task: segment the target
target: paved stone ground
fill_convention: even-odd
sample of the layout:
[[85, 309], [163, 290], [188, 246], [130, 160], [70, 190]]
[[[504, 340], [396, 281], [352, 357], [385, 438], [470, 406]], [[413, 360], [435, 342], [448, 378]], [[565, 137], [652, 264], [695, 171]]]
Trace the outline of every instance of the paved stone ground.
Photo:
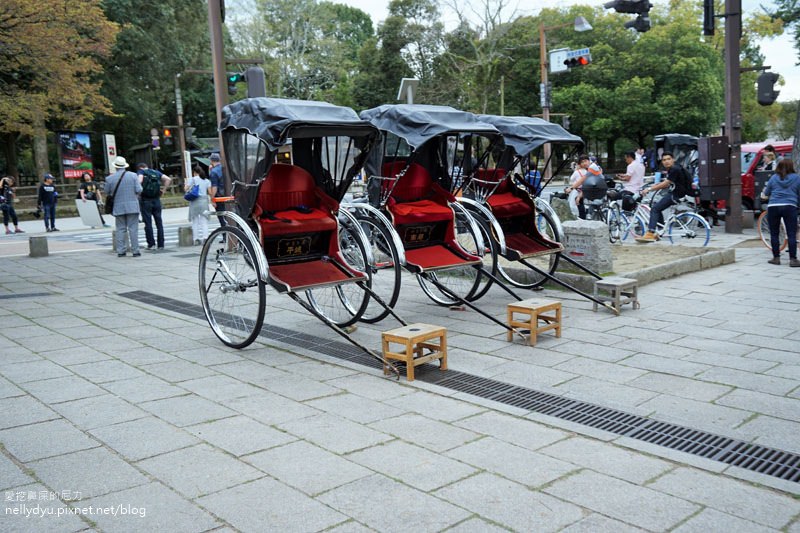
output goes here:
[[[224, 347], [203, 321], [125, 298], [120, 293], [138, 289], [197, 306], [197, 248], [119, 259], [109, 251], [96, 248], [38, 258], [0, 256], [0, 488], [5, 496], [0, 531], [362, 531], [560, 531], [800, 531], [800, 485], [427, 384], [384, 379], [381, 372], [263, 337], [241, 352]], [[408, 276], [398, 310], [407, 319], [448, 326], [449, 368], [800, 454], [800, 294], [800, 270], [768, 265], [766, 248], [737, 248], [737, 263], [646, 285], [641, 290], [642, 309], [615, 317], [564, 291], [537, 293], [563, 300], [565, 326], [562, 339], [544, 333], [535, 348], [505, 342], [505, 332], [472, 312], [434, 307]], [[269, 290], [266, 323], [333, 340], [337, 337], [290, 300]], [[396, 326], [390, 321], [374, 326], [360, 326], [353, 336], [377, 349], [381, 331]], [[508, 295], [492, 288], [480, 306], [502, 318]], [[734, 246], [742, 237], [715, 235], [716, 246]]]

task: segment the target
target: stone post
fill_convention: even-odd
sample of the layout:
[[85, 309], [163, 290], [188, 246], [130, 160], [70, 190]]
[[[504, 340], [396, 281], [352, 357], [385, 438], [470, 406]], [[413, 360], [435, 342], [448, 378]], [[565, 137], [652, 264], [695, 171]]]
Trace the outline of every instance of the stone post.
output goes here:
[[[578, 220], [563, 222], [565, 238], [564, 243], [565, 249], [564, 254], [589, 269], [601, 275], [613, 271], [613, 259], [608, 234], [608, 227], [604, 222], [582, 220]], [[565, 261], [558, 265], [560, 269], [576, 271], [580, 271]]]

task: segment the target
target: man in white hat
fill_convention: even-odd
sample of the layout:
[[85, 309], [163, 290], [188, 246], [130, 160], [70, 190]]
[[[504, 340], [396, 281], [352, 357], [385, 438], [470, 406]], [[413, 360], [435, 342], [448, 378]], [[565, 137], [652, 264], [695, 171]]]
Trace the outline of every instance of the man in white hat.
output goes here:
[[115, 245], [118, 257], [124, 257], [126, 253], [126, 236], [130, 236], [130, 243], [134, 258], [141, 255], [139, 248], [138, 227], [140, 210], [138, 196], [143, 190], [136, 173], [124, 170], [130, 166], [123, 157], [119, 156], [112, 162], [115, 169], [114, 173], [106, 177], [104, 191], [107, 197], [113, 196], [113, 209], [112, 214], [115, 218], [115, 224], [116, 234]]

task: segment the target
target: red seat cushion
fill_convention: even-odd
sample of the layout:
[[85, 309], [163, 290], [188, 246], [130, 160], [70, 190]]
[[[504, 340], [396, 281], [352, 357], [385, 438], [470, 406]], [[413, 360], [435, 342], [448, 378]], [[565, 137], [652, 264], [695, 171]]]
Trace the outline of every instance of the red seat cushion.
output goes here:
[[300, 167], [284, 164], [273, 164], [267, 176], [260, 186], [257, 203], [253, 214], [259, 219], [264, 235], [276, 235], [323, 232], [336, 230], [337, 224], [331, 209], [337, 203], [319, 189], [310, 173]]
[[392, 202], [388, 205], [389, 211], [394, 215], [394, 223], [398, 225], [419, 223], [426, 222], [434, 222], [449, 221], [453, 219], [453, 212], [451, 208], [431, 200], [419, 200], [414, 202], [396, 203]]
[[491, 208], [494, 215], [498, 218], [505, 218], [517, 216], [522, 216], [532, 214], [533, 210], [531, 206], [512, 192], [505, 192], [501, 193], [496, 193], [489, 197], [487, 201]]
[[[445, 190], [435, 184], [427, 170], [417, 163], [412, 163], [407, 169], [394, 188], [387, 206], [394, 217], [394, 223], [398, 225], [425, 222], [436, 222], [452, 220], [453, 212], [447, 204], [449, 199]], [[395, 161], [383, 165], [382, 172], [385, 176], [395, 176], [408, 166], [406, 161]]]

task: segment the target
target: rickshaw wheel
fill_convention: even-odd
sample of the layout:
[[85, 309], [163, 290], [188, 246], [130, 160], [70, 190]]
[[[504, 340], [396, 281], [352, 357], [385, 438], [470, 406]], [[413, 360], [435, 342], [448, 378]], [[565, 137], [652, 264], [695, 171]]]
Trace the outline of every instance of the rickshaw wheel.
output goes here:
[[225, 226], [214, 230], [204, 243], [201, 253], [199, 269], [199, 284], [202, 306], [207, 319], [215, 335], [225, 344], [234, 348], [243, 348], [251, 344], [260, 332], [263, 324], [265, 309], [266, 287], [257, 270], [256, 252], [241, 229], [231, 226]]
[[[497, 270], [501, 277], [517, 288], [532, 289], [542, 286], [547, 281], [546, 277], [521, 264], [516, 268], [512, 269], [507, 265], [504, 270], [501, 260], [497, 262]], [[543, 235], [552, 241], [559, 242], [555, 221], [546, 212], [537, 212], [536, 217], [537, 230]], [[560, 254], [555, 253], [527, 259], [542, 270], [553, 276], [559, 266]]]
[[[345, 327], [353, 324], [359, 320], [367, 308], [369, 301], [369, 295], [357, 282], [347, 282], [333, 286], [315, 288], [304, 291], [309, 303], [316, 312], [340, 327]], [[339, 231], [339, 245], [341, 254], [348, 266], [367, 275], [364, 282], [367, 286], [371, 285], [370, 275], [367, 266], [366, 248], [356, 232], [352, 231], [345, 225], [341, 225]]]
[[[474, 215], [480, 229], [484, 243], [483, 268], [487, 270], [492, 274], [496, 274], [497, 270], [497, 263], [498, 255], [496, 242], [492, 236], [488, 223], [476, 215]], [[482, 273], [479, 277], [478, 285], [469, 301], [475, 301], [483, 297], [488, 291], [493, 283], [492, 279]]]
[[[401, 281], [401, 268], [398, 251], [387, 229], [370, 217], [361, 215], [356, 217], [367, 236], [372, 253], [373, 261], [371, 268], [371, 289], [390, 307], [394, 307], [399, 297]], [[360, 320], [367, 323], [374, 323], [382, 321], [390, 312], [370, 297], [367, 308]]]
[[[464, 300], [471, 301], [484, 280], [488, 281], [487, 277], [481, 274], [481, 272], [472, 266], [463, 266], [465, 267], [451, 268], [429, 273], [429, 276]], [[456, 239], [461, 248], [470, 253], [483, 256], [483, 252], [478, 254], [477, 239], [472, 229], [461, 214], [456, 216], [455, 227]], [[426, 295], [438, 305], [447, 306], [459, 305], [461, 302], [440, 291], [436, 286], [428, 282], [422, 276], [417, 275], [418, 282]]]

